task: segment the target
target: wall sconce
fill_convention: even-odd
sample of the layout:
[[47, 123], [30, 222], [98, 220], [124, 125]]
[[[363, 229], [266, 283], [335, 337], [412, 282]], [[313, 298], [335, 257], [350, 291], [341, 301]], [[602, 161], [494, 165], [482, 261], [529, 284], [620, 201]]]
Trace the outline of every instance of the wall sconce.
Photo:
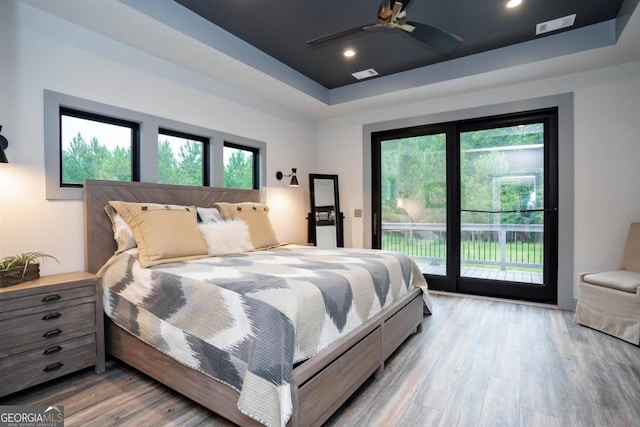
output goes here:
[[[6, 156], [5, 151], [8, 147], [8, 142], [6, 138], [4, 136], [0, 135], [0, 163], [8, 163], [8, 160]], [[0, 131], [2, 130], [2, 126], [0, 124]]]
[[292, 187], [299, 187], [299, 185], [296, 174], [297, 168], [292, 168], [292, 173], [290, 174], [284, 174], [280, 171], [277, 172], [276, 175], [277, 180], [282, 180], [283, 177], [291, 177], [291, 180], [289, 186]]

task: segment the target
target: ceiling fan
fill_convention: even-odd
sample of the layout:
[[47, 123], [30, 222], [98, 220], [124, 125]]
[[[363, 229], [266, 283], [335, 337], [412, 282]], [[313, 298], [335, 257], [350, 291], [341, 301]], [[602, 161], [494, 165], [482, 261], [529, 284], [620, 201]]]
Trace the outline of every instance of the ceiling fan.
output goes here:
[[399, 29], [404, 31], [417, 40], [444, 53], [449, 53], [456, 49], [462, 41], [460, 37], [432, 26], [415, 22], [406, 21], [406, 8], [410, 0], [400, 1], [395, 1], [391, 8], [391, 0], [382, 0], [378, 10], [378, 22], [373, 24], [357, 27], [327, 35], [307, 41], [307, 45], [316, 46], [365, 31], [383, 28], [392, 29]]

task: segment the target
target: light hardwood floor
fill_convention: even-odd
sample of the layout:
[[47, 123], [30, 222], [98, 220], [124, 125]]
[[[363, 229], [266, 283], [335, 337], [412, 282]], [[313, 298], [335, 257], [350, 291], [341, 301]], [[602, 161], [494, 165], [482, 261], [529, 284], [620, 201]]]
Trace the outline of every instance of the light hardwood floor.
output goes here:
[[[378, 380], [371, 378], [327, 423], [332, 426], [593, 426], [640, 426], [640, 347], [575, 324], [572, 313], [543, 307], [456, 296], [434, 295], [434, 315], [425, 318], [422, 333], [411, 337], [389, 360], [383, 377]], [[27, 391], [0, 399], [0, 404], [40, 405], [64, 404], [67, 426], [231, 426], [225, 420], [130, 368], [112, 360], [107, 362], [107, 371], [99, 377], [87, 370]]]

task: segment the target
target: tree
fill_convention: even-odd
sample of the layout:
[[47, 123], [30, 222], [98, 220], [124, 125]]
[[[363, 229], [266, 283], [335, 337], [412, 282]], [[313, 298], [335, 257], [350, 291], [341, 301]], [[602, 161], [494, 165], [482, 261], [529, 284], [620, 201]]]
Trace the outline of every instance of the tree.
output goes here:
[[187, 141], [179, 147], [179, 160], [177, 166], [176, 174], [179, 184], [199, 186], [203, 184], [203, 145], [201, 142], [193, 141]]
[[[114, 179], [108, 176], [104, 176], [109, 174], [105, 167], [112, 159], [112, 169], [120, 171], [123, 169], [123, 165], [116, 165], [113, 156], [105, 146], [100, 144], [96, 138], [92, 138], [90, 144], [87, 143], [79, 132], [71, 141], [68, 149], [63, 151], [62, 156], [62, 175], [63, 183], [70, 184], [81, 184], [85, 178], [90, 179]], [[127, 157], [119, 153], [119, 161], [123, 163]], [[129, 171], [131, 164], [129, 159]]]
[[203, 184], [203, 144], [198, 141], [184, 140], [178, 147], [178, 152], [177, 159], [169, 141], [165, 139], [158, 144], [158, 182], [161, 183], [199, 186]]
[[240, 188], [249, 189], [253, 188], [253, 159], [251, 155], [246, 153], [242, 150], [236, 148], [232, 153], [228, 161], [224, 166], [224, 186], [228, 188]]
[[381, 147], [382, 214], [383, 222], [446, 222], [446, 160], [445, 147], [446, 141], [444, 133], [383, 141]]
[[175, 158], [169, 142], [165, 140], [158, 144], [158, 182], [166, 184], [169, 183], [177, 184], [176, 168], [177, 170], [177, 162]]

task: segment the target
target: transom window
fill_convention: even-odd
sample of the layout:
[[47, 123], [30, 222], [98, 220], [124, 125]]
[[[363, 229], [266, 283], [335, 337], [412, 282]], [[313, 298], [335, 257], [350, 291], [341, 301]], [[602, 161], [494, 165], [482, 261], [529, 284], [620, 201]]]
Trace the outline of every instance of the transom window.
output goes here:
[[139, 138], [139, 127], [137, 123], [66, 108], [60, 108], [60, 137], [61, 165], [60, 186], [82, 186], [83, 179], [99, 179], [119, 181], [133, 181], [138, 180], [139, 172], [137, 165], [136, 157]]
[[208, 162], [208, 154], [209, 138], [164, 129], [160, 129], [158, 136], [158, 183], [200, 186], [209, 184]]
[[258, 189], [258, 149], [237, 144], [225, 142], [224, 147], [224, 186], [228, 188], [251, 189]]
[[80, 201], [83, 197], [83, 180], [88, 179], [153, 182], [184, 185], [258, 189], [265, 181], [266, 143], [200, 126], [50, 91], [44, 89], [44, 128], [46, 195], [48, 200], [63, 199]]

